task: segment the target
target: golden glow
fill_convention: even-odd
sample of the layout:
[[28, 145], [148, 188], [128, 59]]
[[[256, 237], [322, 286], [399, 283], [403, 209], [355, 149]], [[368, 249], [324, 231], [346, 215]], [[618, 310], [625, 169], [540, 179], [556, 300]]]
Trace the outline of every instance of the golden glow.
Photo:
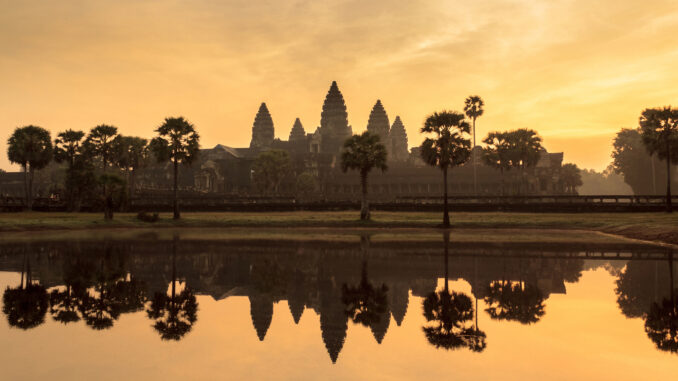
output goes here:
[[678, 103], [678, 48], [674, 42], [678, 31], [678, 5], [671, 0], [586, 2], [581, 0], [452, 2], [448, 1], [225, 1], [61, 1], [57, 2], [0, 0], [0, 132], [0, 167], [8, 169], [5, 141], [14, 127], [34, 123], [56, 132], [69, 128], [87, 130], [100, 122], [117, 125], [122, 133], [149, 137], [165, 116], [183, 115], [195, 124], [201, 134], [204, 148], [220, 143], [232, 146], [248, 146], [253, 118], [261, 101], [266, 101], [276, 126], [276, 136], [286, 140], [295, 118], [299, 116], [307, 132], [312, 132], [319, 123], [322, 102], [332, 80], [337, 80], [345, 98], [354, 132], [363, 131], [375, 100], [381, 99], [392, 121], [399, 114], [408, 131], [411, 146], [422, 142], [418, 130], [426, 114], [442, 108], [462, 109], [465, 96], [479, 93], [486, 102], [486, 113], [478, 121], [479, 138], [489, 131], [529, 127], [540, 132], [549, 151], [565, 151], [565, 161], [600, 170], [610, 162], [611, 139], [618, 128], [635, 126], [642, 108]]

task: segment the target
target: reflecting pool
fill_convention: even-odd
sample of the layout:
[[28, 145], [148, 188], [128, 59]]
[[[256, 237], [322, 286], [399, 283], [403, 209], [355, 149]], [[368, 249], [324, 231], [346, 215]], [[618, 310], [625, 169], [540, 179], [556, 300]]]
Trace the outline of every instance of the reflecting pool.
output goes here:
[[135, 379], [190, 380], [236, 379], [333, 380], [453, 379], [458, 380], [610, 380], [675, 379], [678, 369], [678, 297], [673, 248], [589, 233], [549, 231], [485, 231], [352, 230], [341, 232], [322, 230], [207, 230], [17, 234], [0, 236], [0, 285], [3, 291], [0, 339], [5, 348], [0, 359], [1, 380]]

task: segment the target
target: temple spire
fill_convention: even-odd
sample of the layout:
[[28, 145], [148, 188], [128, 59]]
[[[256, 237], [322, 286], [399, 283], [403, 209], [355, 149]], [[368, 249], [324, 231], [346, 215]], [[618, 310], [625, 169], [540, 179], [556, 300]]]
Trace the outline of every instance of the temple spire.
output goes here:
[[250, 145], [250, 148], [254, 148], [258, 149], [263, 148], [269, 148], [274, 140], [274, 127], [271, 115], [265, 103], [262, 103], [256, 115], [252, 129], [252, 137]]
[[370, 114], [367, 126], [367, 131], [368, 131], [379, 136], [382, 144], [387, 145], [387, 150], [391, 151], [390, 150], [387, 144], [390, 130], [390, 126], [388, 117], [386, 112], [380, 100], [377, 100]]
[[399, 116], [396, 116], [395, 120], [390, 130], [389, 139], [391, 146], [390, 155], [389, 159], [396, 161], [405, 161], [409, 158], [408, 141], [407, 133], [403, 124]]
[[333, 81], [324, 101], [322, 109], [320, 126], [319, 130], [322, 136], [321, 146], [323, 152], [334, 153], [338, 153], [343, 145], [344, 141], [352, 135], [352, 128], [348, 124], [347, 111], [343, 96], [338, 87], [336, 81]]

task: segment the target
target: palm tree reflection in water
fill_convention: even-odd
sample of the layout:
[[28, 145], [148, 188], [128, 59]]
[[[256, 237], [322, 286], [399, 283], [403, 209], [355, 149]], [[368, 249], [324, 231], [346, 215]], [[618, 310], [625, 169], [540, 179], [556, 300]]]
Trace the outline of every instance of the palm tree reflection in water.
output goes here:
[[482, 352], [486, 347], [486, 334], [477, 328], [477, 322], [473, 326], [474, 310], [471, 298], [463, 292], [450, 291], [448, 283], [449, 273], [448, 265], [449, 259], [449, 231], [443, 234], [444, 242], [445, 277], [443, 291], [429, 293], [423, 302], [424, 317], [430, 324], [423, 327], [424, 334], [429, 342], [437, 348], [454, 349], [465, 347], [477, 352]]
[[26, 330], [36, 327], [44, 323], [44, 319], [48, 308], [48, 296], [45, 287], [39, 284], [34, 284], [31, 275], [30, 263], [24, 251], [24, 257], [21, 275], [20, 285], [15, 288], [7, 288], [3, 295], [3, 311], [7, 316], [8, 322], [10, 326], [19, 328]]
[[179, 238], [175, 235], [173, 240], [172, 249], [172, 278], [170, 296], [166, 292], [156, 292], [147, 311], [147, 315], [150, 319], [155, 321], [153, 327], [159, 333], [162, 340], [173, 340], [177, 341], [181, 339], [190, 331], [197, 320], [197, 313], [198, 305], [195, 295], [187, 286], [177, 294], [176, 289], [176, 261], [177, 247], [179, 243]]
[[668, 299], [664, 298], [661, 302], [652, 304], [649, 312], [647, 315], [645, 323], [645, 331], [648, 336], [655, 344], [658, 349], [674, 353], [678, 353], [678, 300], [675, 294], [674, 286], [673, 265], [673, 252], [669, 251], [669, 263], [670, 295]]
[[388, 287], [384, 284], [376, 287], [368, 280], [367, 259], [369, 253], [370, 239], [369, 235], [361, 235], [361, 251], [362, 255], [361, 266], [361, 280], [359, 284], [355, 286], [350, 286], [345, 283], [342, 286], [342, 302], [345, 306], [345, 311], [347, 315], [355, 324], [359, 324], [372, 329], [378, 343], [381, 343], [389, 322], [384, 319], [390, 320], [390, 315], [388, 309], [388, 297], [387, 299]]

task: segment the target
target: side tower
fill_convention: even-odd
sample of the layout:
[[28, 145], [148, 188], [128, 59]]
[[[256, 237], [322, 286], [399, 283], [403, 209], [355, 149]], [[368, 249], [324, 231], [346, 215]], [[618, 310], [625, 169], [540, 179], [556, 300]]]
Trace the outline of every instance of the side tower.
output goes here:
[[320, 152], [336, 154], [340, 152], [344, 142], [347, 139], [352, 135], [352, 128], [348, 124], [347, 115], [347, 111], [343, 96], [339, 90], [336, 81], [333, 81], [325, 99], [322, 109], [320, 125], [319, 130], [322, 137]]
[[270, 148], [274, 139], [274, 125], [270, 114], [265, 103], [262, 103], [256, 115], [252, 129], [252, 137], [250, 145], [250, 149], [255, 149]]
[[391, 149], [389, 142], [388, 143], [390, 129], [390, 125], [388, 117], [386, 112], [380, 100], [377, 101], [370, 113], [367, 126], [367, 129], [370, 133], [378, 135], [380, 138], [381, 143], [385, 145], [390, 154]]
[[296, 152], [308, 152], [308, 139], [305, 131], [301, 122], [297, 117], [290, 132], [289, 139], [290, 147]]
[[408, 143], [408, 139], [406, 131], [404, 126], [399, 116], [397, 116], [390, 130], [389, 139], [391, 143], [390, 152], [390, 158], [394, 161], [407, 161], [409, 156]]

